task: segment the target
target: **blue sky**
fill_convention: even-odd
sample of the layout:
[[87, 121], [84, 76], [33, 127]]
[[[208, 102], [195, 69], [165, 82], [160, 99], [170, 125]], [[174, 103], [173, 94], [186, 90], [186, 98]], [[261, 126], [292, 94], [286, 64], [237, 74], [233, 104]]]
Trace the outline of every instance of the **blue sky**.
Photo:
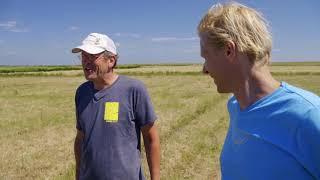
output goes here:
[[[138, 0], [134, 1], [114, 0], [95, 1], [73, 0], [64, 1], [22, 0], [1, 0], [0, 5], [0, 65], [48, 65], [79, 64], [77, 57], [70, 53], [71, 48], [78, 45], [90, 32], [98, 32], [107, 34], [116, 42], [120, 56], [119, 64], [150, 63], [197, 63], [202, 62], [199, 52], [199, 40], [197, 36], [196, 27], [203, 14], [215, 3], [224, 1], [200, 0]], [[272, 55], [273, 61], [320, 61], [320, 10], [320, 0], [292, 1], [286, 0], [282, 1], [276, 0], [243, 0], [238, 2], [257, 9], [262, 12], [271, 24], [271, 29], [273, 36], [273, 50]]]

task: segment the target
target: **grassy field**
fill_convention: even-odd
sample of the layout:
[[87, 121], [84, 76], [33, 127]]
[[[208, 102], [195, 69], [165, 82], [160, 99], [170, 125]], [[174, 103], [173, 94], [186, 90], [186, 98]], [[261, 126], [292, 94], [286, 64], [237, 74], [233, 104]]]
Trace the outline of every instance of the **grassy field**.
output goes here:
[[[119, 73], [127, 75], [143, 76], [154, 75], [198, 75], [202, 70], [202, 64], [161, 64], [157, 65], [151, 64], [132, 64], [130, 65], [118, 65], [116, 71]], [[0, 77], [25, 76], [83, 76], [83, 74], [80, 66], [0, 66]], [[275, 75], [320, 75], [320, 62], [303, 62], [287, 63], [275, 62], [277, 63], [272, 63], [271, 72]]]
[[[74, 170], [73, 143], [75, 132], [74, 97], [75, 88], [84, 81], [80, 70], [65, 71], [35, 72], [28, 74], [17, 75], [13, 73], [0, 76], [0, 142], [0, 179], [74, 179]], [[226, 102], [229, 95], [221, 95], [216, 92], [214, 84], [210, 78], [199, 73], [201, 65], [161, 66], [154, 66], [148, 65], [125, 69], [117, 69], [119, 73], [133, 75], [145, 83], [151, 96], [158, 118], [157, 124], [160, 130], [161, 144], [161, 171], [162, 179], [220, 179], [218, 158], [228, 124], [228, 117], [226, 109]], [[276, 78], [320, 94], [320, 68], [313, 68], [318, 65], [303, 65], [290, 66], [286, 65], [271, 66]], [[146, 173], [147, 169], [145, 156], [143, 156], [143, 165]], [[311, 71], [315, 73], [306, 73]]]

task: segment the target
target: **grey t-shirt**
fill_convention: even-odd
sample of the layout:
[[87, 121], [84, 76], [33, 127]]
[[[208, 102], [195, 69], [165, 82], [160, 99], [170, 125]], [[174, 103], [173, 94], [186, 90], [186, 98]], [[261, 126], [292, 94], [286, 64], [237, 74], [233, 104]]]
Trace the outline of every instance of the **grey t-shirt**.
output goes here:
[[81, 150], [80, 169], [80, 179], [115, 179], [119, 180], [134, 179], [144, 179], [140, 157], [140, 128], [145, 125], [156, 121], [156, 116], [150, 98], [142, 82], [128, 77], [119, 75], [118, 79], [115, 81], [111, 87], [98, 91], [94, 89], [93, 83], [89, 81], [84, 83], [77, 89], [75, 98], [77, 123], [77, 129], [83, 132], [85, 135]]

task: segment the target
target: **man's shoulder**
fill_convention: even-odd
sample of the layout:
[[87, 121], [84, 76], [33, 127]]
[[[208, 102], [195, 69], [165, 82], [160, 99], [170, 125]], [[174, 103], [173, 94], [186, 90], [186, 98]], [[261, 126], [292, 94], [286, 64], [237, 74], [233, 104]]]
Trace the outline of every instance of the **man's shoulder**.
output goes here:
[[292, 104], [294, 104], [296, 108], [300, 107], [301, 108], [320, 108], [320, 97], [317, 95], [311, 92], [295, 86], [291, 85], [287, 83], [283, 83], [283, 88], [286, 92], [288, 95], [288, 101]]
[[145, 87], [144, 83], [140, 80], [130, 77], [122, 75], [120, 76], [121, 80], [122, 81], [118, 81], [120, 82], [122, 87], [124, 86], [129, 89], [132, 90], [140, 90], [145, 88]]
[[286, 83], [282, 83], [284, 93], [280, 94], [281, 95], [273, 104], [273, 109], [279, 113], [275, 113], [283, 116], [283, 117], [290, 120], [290, 122], [294, 120], [298, 121], [308, 119], [314, 119], [315, 115], [319, 117], [320, 111], [320, 97], [315, 94], [311, 92], [295, 86]]
[[93, 82], [87, 81], [83, 83], [79, 86], [78, 87], [76, 91], [77, 95], [78, 94], [84, 91], [88, 91], [92, 86], [91, 87], [92, 83]]

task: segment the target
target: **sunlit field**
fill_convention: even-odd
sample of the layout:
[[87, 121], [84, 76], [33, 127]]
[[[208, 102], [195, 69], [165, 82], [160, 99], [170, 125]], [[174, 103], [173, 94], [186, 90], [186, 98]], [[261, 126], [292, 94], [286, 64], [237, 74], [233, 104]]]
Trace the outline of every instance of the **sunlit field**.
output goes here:
[[[23, 70], [17, 71], [12, 67], [6, 67], [0, 66], [0, 158], [0, 179], [74, 179], [74, 167], [73, 144], [75, 133], [74, 93], [77, 87], [85, 81], [79, 66], [72, 69], [55, 69], [48, 71], [44, 69], [28, 71], [28, 67]], [[161, 141], [161, 173], [162, 179], [219, 179], [219, 155], [228, 125], [228, 116], [226, 108], [226, 103], [230, 94], [221, 95], [216, 92], [216, 88], [211, 79], [201, 73], [201, 65], [184, 64], [186, 65], [146, 65], [124, 66], [116, 70], [120, 74], [132, 76], [144, 82], [149, 91], [158, 117], [157, 124], [159, 128]], [[320, 63], [306, 64], [286, 64], [273, 65], [271, 69], [276, 79], [287, 82], [314, 92], [320, 95]], [[148, 177], [148, 170], [143, 149], [143, 165], [146, 177]], [[3, 71], [7, 68], [13, 68], [9, 71]]]

